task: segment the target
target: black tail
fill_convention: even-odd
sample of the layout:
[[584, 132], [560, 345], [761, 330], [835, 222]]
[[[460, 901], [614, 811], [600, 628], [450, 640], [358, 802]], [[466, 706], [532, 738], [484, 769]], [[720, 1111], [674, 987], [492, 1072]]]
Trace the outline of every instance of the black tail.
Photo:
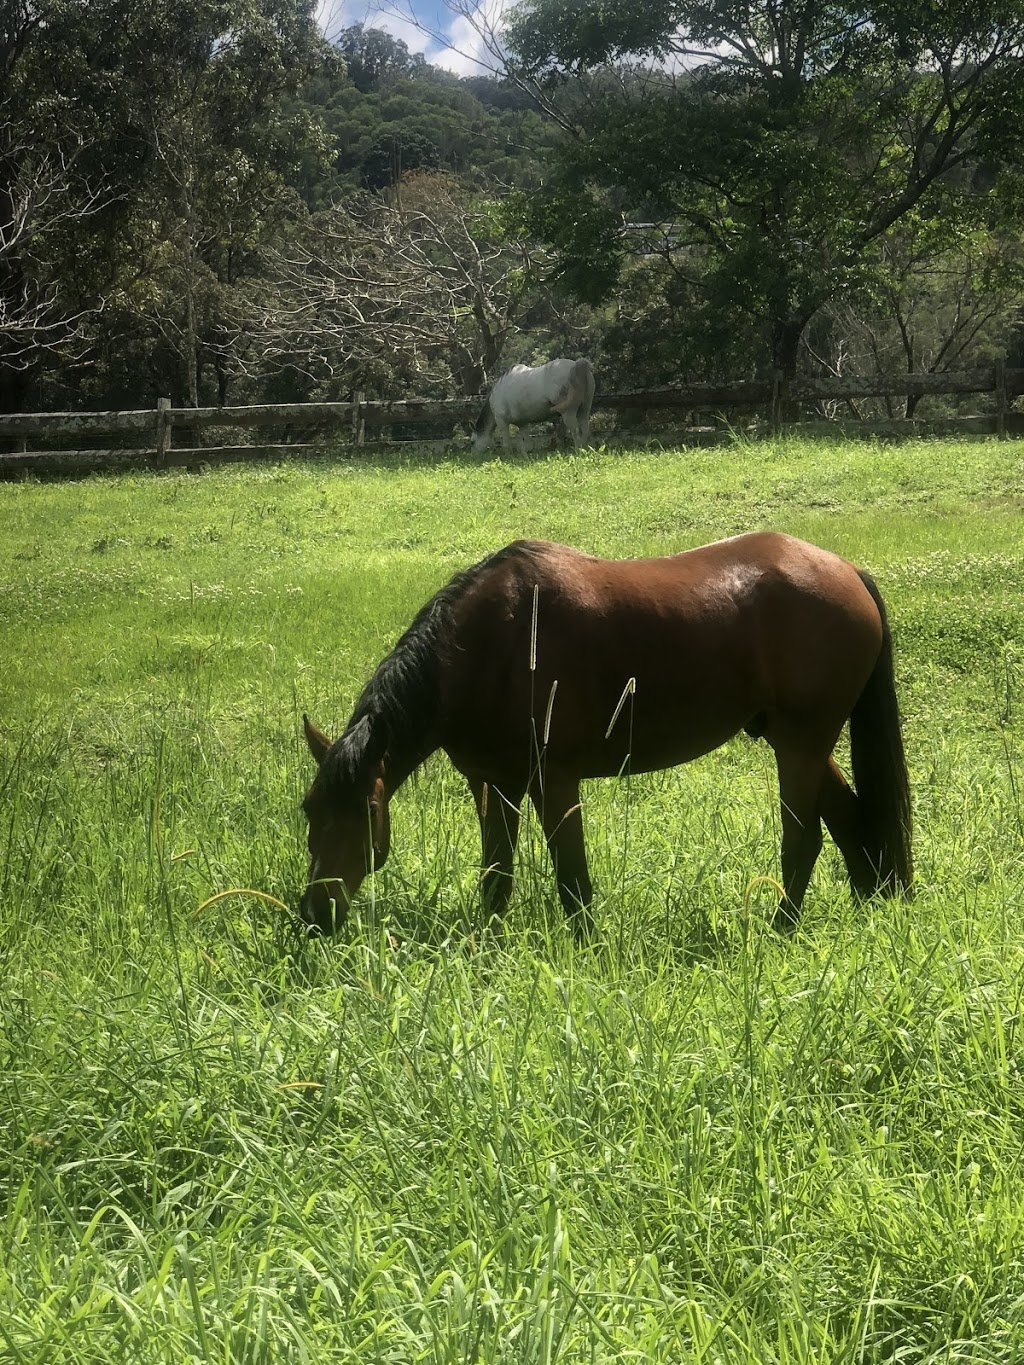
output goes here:
[[913, 874], [910, 791], [894, 677], [892, 643], [886, 608], [872, 576], [860, 570], [859, 575], [879, 610], [883, 631], [882, 653], [850, 716], [851, 761], [860, 814], [862, 844], [877, 873], [877, 889], [886, 895], [911, 894]]

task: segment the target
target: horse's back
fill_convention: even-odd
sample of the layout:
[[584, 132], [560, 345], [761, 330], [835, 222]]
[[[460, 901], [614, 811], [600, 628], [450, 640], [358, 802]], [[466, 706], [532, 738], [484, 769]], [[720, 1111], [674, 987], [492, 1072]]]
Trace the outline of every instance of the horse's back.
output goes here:
[[569, 395], [574, 393], [581, 383], [585, 393], [586, 385], [585, 373], [577, 380], [577, 366], [584, 365], [590, 370], [589, 362], [558, 358], [536, 367], [517, 365], [510, 368], [496, 383], [491, 393], [490, 404], [498, 421], [517, 423], [543, 420], [550, 417], [553, 411], [559, 411]]
[[709, 617], [717, 611], [729, 615], [749, 607], [762, 607], [774, 600], [785, 606], [805, 597], [812, 606], [871, 615], [875, 608], [856, 568], [839, 555], [782, 533], [766, 531], [748, 533], [671, 555], [637, 559], [605, 559], [554, 542], [516, 541], [492, 557], [492, 569], [482, 575], [468, 596], [467, 603], [478, 597], [482, 617], [495, 625], [508, 618], [504, 611], [491, 615], [489, 600], [498, 596], [510, 612], [525, 596], [531, 599], [535, 590], [548, 607], [577, 616], [582, 630], [604, 628], [618, 616], [629, 619], [648, 611], [665, 620]]

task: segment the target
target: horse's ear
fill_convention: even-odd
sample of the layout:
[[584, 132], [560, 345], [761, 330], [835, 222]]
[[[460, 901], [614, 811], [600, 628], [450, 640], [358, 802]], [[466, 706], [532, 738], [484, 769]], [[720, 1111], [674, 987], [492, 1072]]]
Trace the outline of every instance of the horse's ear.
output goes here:
[[303, 712], [303, 724], [306, 741], [312, 756], [318, 765], [322, 765], [325, 757], [331, 746], [331, 740], [311, 722], [307, 715]]

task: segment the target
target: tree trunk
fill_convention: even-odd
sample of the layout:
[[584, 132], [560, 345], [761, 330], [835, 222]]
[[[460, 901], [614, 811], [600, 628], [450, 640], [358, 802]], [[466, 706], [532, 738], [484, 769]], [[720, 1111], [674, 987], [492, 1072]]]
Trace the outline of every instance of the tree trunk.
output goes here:
[[[10, 414], [22, 411], [28, 398], [31, 385], [30, 363], [22, 348], [11, 338], [6, 339], [0, 333], [0, 413]], [[0, 301], [6, 304], [10, 315], [15, 316], [24, 296], [24, 276], [19, 263], [15, 257], [0, 261]], [[19, 448], [16, 440], [0, 440], [0, 450], [15, 450]]]
[[223, 355], [217, 352], [214, 361], [214, 367], [217, 378], [218, 400], [219, 406], [223, 407], [227, 405], [229, 389], [229, 375], [227, 363]]
[[788, 396], [796, 375], [800, 344], [807, 321], [806, 317], [775, 318], [772, 323], [772, 348], [774, 369], [780, 373], [780, 400], [779, 417], [784, 424], [797, 422], [799, 413], [798, 404]]
[[[6, 364], [0, 347], [0, 414], [11, 414], [23, 411], [29, 393], [31, 381], [29, 373], [24, 367]], [[0, 438], [0, 452], [14, 451], [25, 448], [20, 444], [21, 438]]]
[[478, 359], [465, 346], [459, 345], [452, 358], [451, 369], [459, 394], [467, 397], [474, 396], [481, 391], [486, 381], [486, 371]]

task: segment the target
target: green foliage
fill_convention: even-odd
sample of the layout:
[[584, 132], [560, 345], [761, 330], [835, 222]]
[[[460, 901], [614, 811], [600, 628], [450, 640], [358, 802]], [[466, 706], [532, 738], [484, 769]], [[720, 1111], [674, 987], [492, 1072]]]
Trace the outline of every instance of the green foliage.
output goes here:
[[457, 175], [474, 188], [496, 182], [528, 189], [539, 180], [544, 161], [558, 134], [530, 108], [507, 98], [507, 88], [495, 78], [458, 79], [410, 55], [404, 43], [378, 31], [355, 24], [335, 40], [347, 63], [344, 74], [310, 83], [306, 93], [312, 107], [319, 110], [335, 151], [333, 177], [314, 176], [304, 188], [310, 202], [319, 205], [358, 187], [385, 188], [403, 171], [431, 166]]
[[727, 382], [756, 371], [763, 358], [763, 339], [755, 328], [738, 326], [734, 310], [681, 276], [661, 256], [649, 255], [627, 263], [616, 291], [614, 316], [601, 329], [603, 369], [615, 375], [615, 386], [626, 390], [671, 385], [685, 375], [688, 382], [712, 381]]
[[[24, 27], [0, 110], [0, 128], [18, 127], [20, 139], [0, 166], [0, 179], [33, 157], [76, 192], [70, 204], [57, 194], [37, 195], [44, 205], [12, 252], [0, 255], [0, 270], [30, 271], [76, 322], [72, 359], [81, 362], [88, 387], [121, 396], [120, 358], [144, 355], [151, 373], [133, 374], [134, 403], [158, 392], [189, 397], [198, 367], [224, 359], [230, 291], [253, 265], [253, 253], [275, 220], [297, 202], [290, 189], [300, 165], [316, 155], [318, 135], [305, 110], [287, 107], [306, 74], [328, 58], [316, 27], [313, 0], [193, 0], [187, 5], [119, 6], [111, 0], [96, 4], [44, 3]], [[48, 395], [43, 376], [36, 382], [44, 405]]]
[[414, 76], [422, 71], [425, 64], [422, 54], [411, 54], [406, 44], [377, 28], [367, 28], [362, 23], [349, 26], [334, 41], [334, 45], [344, 59], [345, 73], [357, 91], [364, 95], [379, 91], [386, 83], [398, 77]]
[[[679, 228], [679, 268], [702, 287], [712, 305], [752, 319], [764, 329], [766, 359], [793, 374], [802, 330], [823, 304], [849, 299], [872, 279], [879, 247], [907, 215], [940, 219], [956, 168], [994, 156], [1007, 119], [1023, 98], [1017, 74], [1024, 49], [1024, 10], [1017, 4], [978, 14], [953, 3], [871, 12], [835, 6], [788, 9], [762, 4], [740, 10], [729, 4], [651, 3], [623, 10], [594, 3], [568, 7], [538, 0], [515, 11], [508, 36], [525, 77], [533, 77], [577, 128], [578, 138], [562, 145], [559, 172], [537, 217], [564, 255], [563, 275], [581, 289], [592, 257], [597, 270], [586, 297], [606, 296], [612, 286], [620, 220], [666, 220]], [[645, 63], [668, 62], [669, 69], [627, 72], [613, 81], [599, 68], [628, 54]], [[590, 79], [585, 95], [569, 78]], [[672, 60], [690, 68], [671, 75]]]
[[550, 242], [561, 253], [560, 278], [583, 302], [594, 304], [603, 302], [608, 296], [618, 276], [622, 258], [622, 249], [618, 239], [619, 218], [612, 206], [595, 196], [582, 201], [578, 180], [574, 175], [571, 182], [533, 200], [527, 219], [530, 228], [536, 235]]

